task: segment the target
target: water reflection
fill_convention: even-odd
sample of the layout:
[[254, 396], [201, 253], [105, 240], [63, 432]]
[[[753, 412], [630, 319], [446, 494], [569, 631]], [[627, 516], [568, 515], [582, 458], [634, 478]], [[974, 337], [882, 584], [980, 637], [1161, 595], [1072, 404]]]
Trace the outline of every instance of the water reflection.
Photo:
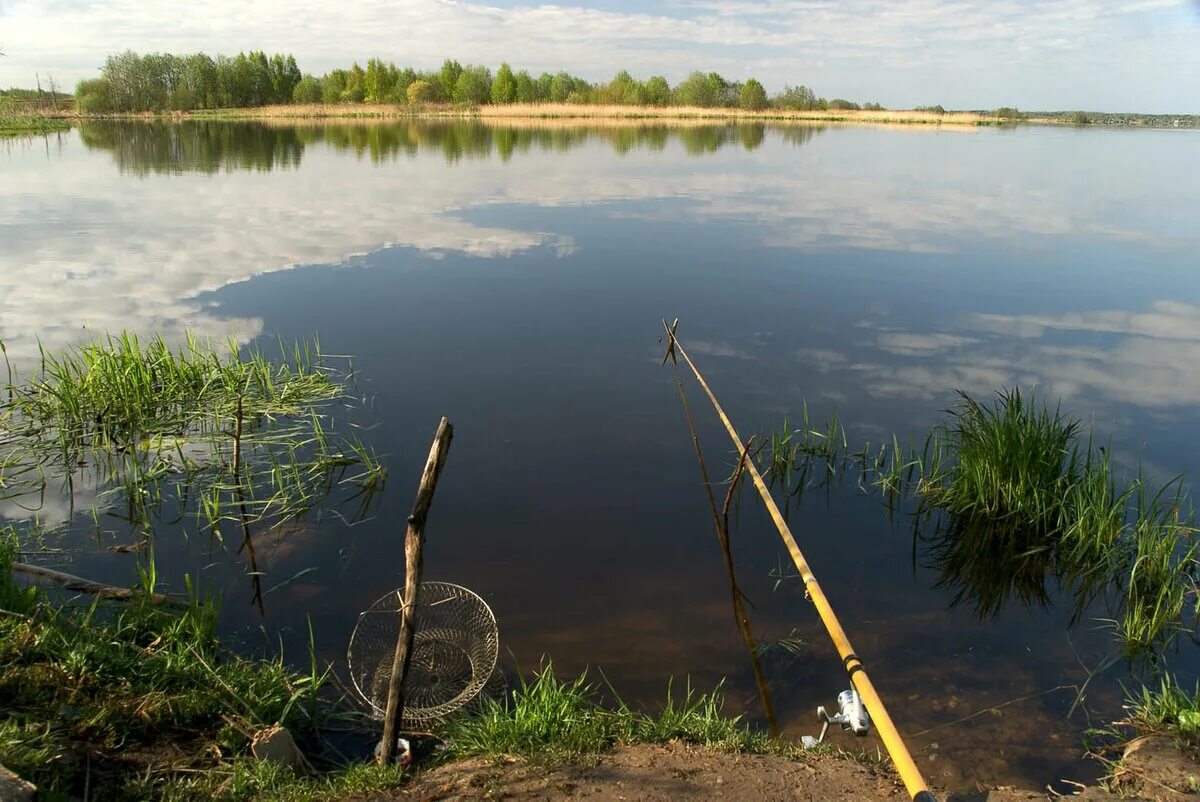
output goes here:
[[298, 167], [304, 150], [305, 141], [298, 129], [274, 127], [256, 123], [231, 125], [219, 122], [190, 121], [182, 123], [152, 122], [127, 123], [117, 122], [85, 122], [78, 127], [81, 140], [88, 149], [110, 152], [121, 171], [140, 176], [156, 173], [176, 174], [186, 172], [213, 174], [223, 171], [250, 170], [265, 171]]
[[[141, 176], [153, 173], [166, 173], [285, 169], [299, 167], [306, 147], [320, 142], [339, 151], [350, 151], [379, 165], [404, 157], [413, 158], [422, 153], [441, 154], [447, 163], [495, 157], [504, 162], [531, 150], [562, 153], [594, 142], [606, 144], [619, 155], [638, 150], [663, 151], [672, 137], [679, 139], [688, 155], [709, 155], [729, 145], [753, 151], [765, 142], [767, 126], [763, 123], [713, 124], [664, 124], [585, 127], [544, 123], [536, 127], [463, 122], [356, 123], [238, 122], [185, 121], [181, 122], [84, 122], [80, 126], [80, 138], [87, 148], [111, 153], [121, 171]], [[826, 128], [812, 125], [775, 125], [786, 142], [799, 147]]]
[[1045, 608], [1053, 601], [1046, 582], [1052, 577], [1053, 556], [1049, 547], [1027, 531], [993, 522], [952, 520], [935, 522], [919, 536], [925, 547], [927, 560], [938, 575], [936, 586], [951, 593], [949, 606], [965, 605], [983, 619], [995, 618], [1010, 602], [1026, 608]]

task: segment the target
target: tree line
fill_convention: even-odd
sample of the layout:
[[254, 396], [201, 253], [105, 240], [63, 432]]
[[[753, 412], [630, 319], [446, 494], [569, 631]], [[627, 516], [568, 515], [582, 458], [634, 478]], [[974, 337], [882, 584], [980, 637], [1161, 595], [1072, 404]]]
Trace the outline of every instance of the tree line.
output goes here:
[[739, 108], [754, 111], [772, 108], [791, 110], [882, 109], [878, 104], [859, 105], [842, 99], [825, 100], [803, 85], [790, 86], [770, 97], [759, 80], [732, 81], [715, 72], [694, 72], [674, 87], [661, 75], [639, 80], [623, 69], [608, 82], [591, 82], [563, 71], [537, 75], [502, 64], [494, 73], [485, 66], [465, 65], [448, 58], [437, 71], [422, 71], [373, 58], [363, 67], [356, 63], [348, 69], [336, 69], [319, 76], [301, 73], [293, 56], [253, 51], [232, 57], [207, 55], [139, 54], [129, 51], [108, 57], [98, 78], [80, 81], [75, 92], [81, 112], [145, 112], [263, 106], [275, 104], [392, 103], [406, 104], [449, 103], [472, 105], [524, 103], [556, 103]]

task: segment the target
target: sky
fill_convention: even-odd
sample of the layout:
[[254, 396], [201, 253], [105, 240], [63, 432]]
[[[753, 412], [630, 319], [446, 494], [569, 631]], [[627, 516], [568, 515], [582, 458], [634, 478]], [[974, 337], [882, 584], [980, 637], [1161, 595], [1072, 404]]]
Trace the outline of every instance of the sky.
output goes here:
[[1006, 105], [1025, 109], [1200, 113], [1200, 0], [697, 0], [573, 0], [555, 3], [503, 0], [208, 0], [202, 3], [161, 0], [0, 0], [0, 86], [33, 87], [37, 74], [66, 87], [98, 73], [106, 55], [120, 50], [227, 53], [251, 49], [294, 53], [304, 72], [319, 73], [373, 56], [420, 68], [435, 68], [446, 56], [495, 68], [503, 60], [535, 72], [564, 69], [592, 80], [606, 79], [622, 68], [642, 77], [661, 73], [674, 83], [695, 69], [716, 70], [732, 80], [755, 76], [773, 93], [788, 84], [805, 84], [821, 95], [901, 107], [940, 104], [948, 108], [988, 109]]

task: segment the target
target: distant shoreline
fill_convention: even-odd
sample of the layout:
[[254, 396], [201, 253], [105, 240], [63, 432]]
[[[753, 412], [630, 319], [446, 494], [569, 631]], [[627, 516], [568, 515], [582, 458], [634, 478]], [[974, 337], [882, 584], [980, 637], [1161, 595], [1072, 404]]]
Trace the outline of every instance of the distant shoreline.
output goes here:
[[345, 103], [337, 104], [293, 104], [204, 110], [91, 114], [68, 111], [45, 114], [49, 118], [85, 121], [94, 120], [260, 120], [475, 120], [492, 123], [552, 121], [565, 124], [612, 123], [644, 124], [770, 122], [881, 126], [909, 126], [965, 128], [999, 126], [1036, 125], [1076, 127], [1178, 128], [1191, 129], [1200, 128], [1200, 118], [1190, 115], [1092, 114], [1083, 120], [1064, 112], [1031, 114], [1017, 118], [979, 112], [907, 110], [805, 110], [765, 109], [755, 111], [718, 107], [603, 105], [558, 103], [488, 105], [469, 107], [452, 104], [423, 104], [419, 105]]

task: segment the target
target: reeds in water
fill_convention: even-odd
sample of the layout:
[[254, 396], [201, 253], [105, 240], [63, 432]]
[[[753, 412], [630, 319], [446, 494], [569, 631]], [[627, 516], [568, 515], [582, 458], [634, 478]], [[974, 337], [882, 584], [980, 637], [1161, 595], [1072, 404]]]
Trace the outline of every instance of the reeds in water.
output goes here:
[[943, 585], [955, 587], [954, 603], [970, 601], [982, 615], [994, 615], [1011, 597], [1028, 604], [1049, 602], [1048, 582], [1055, 581], [1073, 596], [1076, 618], [1100, 597], [1108, 601], [1122, 650], [1129, 656], [1153, 655], [1188, 625], [1188, 600], [1197, 597], [1198, 547], [1192, 536], [1197, 532], [1186, 491], [1178, 479], [1156, 488], [1140, 474], [1130, 481], [1118, 481], [1107, 449], [1082, 438], [1081, 422], [1015, 389], [1000, 391], [989, 405], [963, 393], [946, 421], [930, 431], [921, 447], [903, 447], [896, 437], [875, 451], [869, 445], [851, 452], [846, 434], [836, 417], [825, 427], [812, 427], [805, 407], [803, 427], [772, 435], [766, 470], [793, 499], [836, 478], [855, 478], [861, 488], [880, 490], [889, 501], [906, 498], [914, 503], [914, 531], [924, 531]]
[[380, 489], [387, 473], [375, 452], [356, 438], [344, 438], [329, 429], [333, 404], [345, 400], [345, 377], [329, 367], [317, 342], [278, 346], [282, 358], [270, 359], [256, 349], [243, 354], [232, 341], [224, 352], [191, 336], [177, 349], [157, 337], [145, 342], [132, 334], [124, 333], [59, 354], [43, 353], [37, 376], [21, 384], [11, 374], [0, 400], [0, 500], [30, 501], [32, 510], [52, 479], [62, 481], [68, 490], [80, 481], [95, 484], [103, 501], [116, 495], [123, 519], [145, 531], [167, 501], [192, 510], [202, 527], [219, 535], [221, 522], [269, 521], [272, 526], [302, 514], [337, 485], [348, 485], [366, 503]]

